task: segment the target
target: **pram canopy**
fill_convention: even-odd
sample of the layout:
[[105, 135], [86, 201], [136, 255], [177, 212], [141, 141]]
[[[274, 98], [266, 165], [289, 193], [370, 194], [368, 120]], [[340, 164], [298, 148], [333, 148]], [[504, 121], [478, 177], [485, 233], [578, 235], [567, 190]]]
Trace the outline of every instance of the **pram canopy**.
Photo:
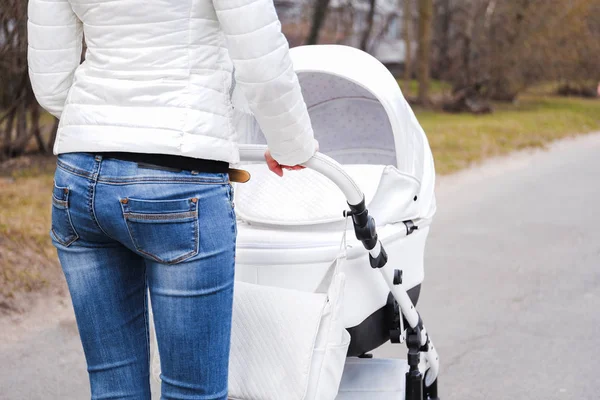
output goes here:
[[[350, 47], [334, 45], [293, 47], [291, 54], [321, 152], [341, 163], [363, 191], [368, 208], [379, 224], [393, 223], [417, 219], [430, 219], [435, 212], [434, 186], [435, 178], [433, 159], [426, 136], [392, 75], [381, 63], [367, 53]], [[237, 217], [249, 223], [290, 226], [324, 224], [343, 220], [341, 210], [346, 208], [345, 200], [335, 185], [316, 172], [308, 170], [286, 174], [282, 179], [269, 172], [264, 165], [245, 165], [252, 175], [253, 184], [237, 186]], [[266, 144], [257, 122], [250, 116], [238, 117], [238, 130], [241, 144]]]
[[[238, 231], [236, 254], [236, 280], [256, 284], [312, 292], [323, 282], [332, 260], [339, 252], [344, 220], [342, 211], [351, 209], [354, 238], [345, 242], [346, 256], [342, 269], [345, 276], [343, 323], [351, 337], [347, 357], [361, 356], [389, 341], [399, 340], [404, 330], [401, 323], [405, 322], [410, 352], [410, 376], [406, 374], [406, 385], [386, 391], [384, 398], [402, 398], [406, 391], [407, 399], [437, 398], [436, 380], [439, 366], [437, 353], [415, 308], [424, 274], [424, 249], [435, 207], [433, 158], [426, 137], [393, 77], [381, 63], [362, 51], [342, 46], [309, 46], [292, 49], [291, 54], [321, 152], [306, 162], [307, 169], [286, 173], [281, 179], [267, 169], [262, 155], [266, 149], [264, 137], [252, 115], [242, 111], [245, 107], [234, 93], [234, 105], [238, 109], [236, 122], [242, 145], [240, 155], [252, 177], [249, 183], [235, 185], [235, 196]], [[338, 399], [371, 398], [384, 394], [376, 380], [394, 381], [406, 371], [406, 363], [385, 362], [392, 369], [376, 370], [379, 360], [358, 359], [358, 364], [348, 357]]]

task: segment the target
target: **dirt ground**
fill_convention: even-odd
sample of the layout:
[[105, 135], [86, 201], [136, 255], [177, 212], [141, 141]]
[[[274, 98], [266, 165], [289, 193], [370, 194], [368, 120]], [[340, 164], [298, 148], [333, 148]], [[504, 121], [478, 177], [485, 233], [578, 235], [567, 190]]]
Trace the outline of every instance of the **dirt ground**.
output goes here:
[[27, 155], [0, 163], [0, 315], [17, 315], [29, 311], [38, 300], [56, 296], [61, 297], [66, 294], [66, 285], [53, 247], [48, 233], [50, 224], [50, 197], [53, 174], [56, 160], [55, 156]]
[[32, 176], [41, 173], [53, 173], [56, 162], [56, 156], [52, 155], [43, 155], [35, 154], [33, 155], [26, 155], [12, 159], [9, 159], [5, 161], [0, 161], [0, 177], [5, 178], [19, 176]]

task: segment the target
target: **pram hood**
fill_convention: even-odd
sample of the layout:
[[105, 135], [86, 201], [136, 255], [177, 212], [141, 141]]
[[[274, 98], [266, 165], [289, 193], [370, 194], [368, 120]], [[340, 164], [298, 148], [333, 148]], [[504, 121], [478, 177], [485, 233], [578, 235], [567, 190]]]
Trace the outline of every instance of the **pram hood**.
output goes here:
[[[427, 138], [393, 76], [378, 60], [366, 53], [350, 47], [335, 45], [318, 45], [292, 48], [291, 55], [309, 112], [316, 138], [320, 144], [320, 151], [340, 162], [364, 192], [367, 205], [379, 224], [393, 223], [411, 219], [429, 219], [433, 217], [436, 207], [434, 191], [435, 175], [433, 159]], [[286, 174], [282, 179], [269, 172], [264, 165], [245, 165], [252, 175], [251, 183], [236, 186], [237, 217], [248, 222], [275, 225], [311, 225], [335, 222], [343, 219], [341, 211], [347, 207], [344, 198], [335, 185], [314, 171], [307, 170]], [[266, 144], [254, 117], [240, 114], [236, 115], [240, 144]], [[234, 104], [239, 101], [239, 96], [234, 96]]]

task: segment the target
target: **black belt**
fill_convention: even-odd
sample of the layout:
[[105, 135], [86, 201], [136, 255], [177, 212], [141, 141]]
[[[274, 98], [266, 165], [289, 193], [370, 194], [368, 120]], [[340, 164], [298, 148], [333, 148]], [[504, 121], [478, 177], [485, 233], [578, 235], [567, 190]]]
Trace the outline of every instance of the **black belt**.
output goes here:
[[206, 173], [229, 173], [229, 165], [227, 162], [212, 160], [201, 159], [189, 157], [165, 154], [134, 153], [130, 152], [98, 152], [92, 154], [101, 156], [104, 158], [109, 158], [133, 162], [137, 163], [139, 167], [155, 169], [163, 169], [175, 171], [194, 171]]

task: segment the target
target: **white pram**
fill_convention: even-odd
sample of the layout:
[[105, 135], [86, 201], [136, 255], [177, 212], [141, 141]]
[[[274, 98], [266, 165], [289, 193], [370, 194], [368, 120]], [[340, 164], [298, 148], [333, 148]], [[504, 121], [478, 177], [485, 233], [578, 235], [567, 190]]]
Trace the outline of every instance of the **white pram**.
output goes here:
[[[344, 265], [346, 284], [343, 316], [351, 341], [338, 399], [369, 400], [381, 399], [410, 400], [437, 399], [438, 356], [415, 308], [424, 276], [423, 257], [430, 223], [436, 209], [434, 190], [435, 173], [432, 155], [425, 135], [393, 77], [383, 65], [366, 53], [344, 46], [306, 46], [292, 49], [291, 53], [321, 152], [308, 162], [305, 170], [288, 173], [280, 179], [263, 165], [264, 139], [257, 124], [250, 116], [239, 116], [238, 129], [242, 136], [241, 158], [252, 177], [249, 183], [236, 185], [235, 194], [238, 228], [236, 279], [251, 283], [310, 291], [318, 285], [338, 250], [340, 234], [344, 227], [344, 209], [352, 218], [356, 240], [349, 242], [347, 261]], [[368, 353], [390, 340], [396, 344], [406, 340], [409, 351], [408, 361], [372, 359]]]

